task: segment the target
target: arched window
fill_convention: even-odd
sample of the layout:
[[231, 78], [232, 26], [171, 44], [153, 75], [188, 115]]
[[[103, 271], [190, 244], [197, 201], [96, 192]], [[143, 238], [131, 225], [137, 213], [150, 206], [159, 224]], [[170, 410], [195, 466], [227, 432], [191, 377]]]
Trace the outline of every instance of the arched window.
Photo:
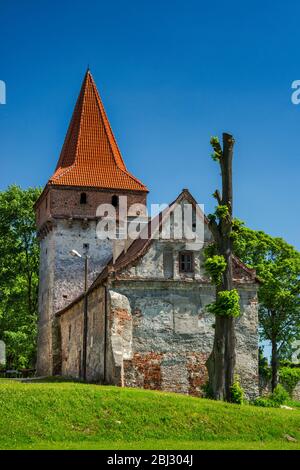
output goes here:
[[119, 201], [119, 197], [117, 195], [113, 195], [112, 197], [112, 201], [111, 202], [113, 207], [118, 207]]
[[80, 196], [80, 204], [86, 204], [87, 202], [87, 197], [86, 193], [81, 193]]

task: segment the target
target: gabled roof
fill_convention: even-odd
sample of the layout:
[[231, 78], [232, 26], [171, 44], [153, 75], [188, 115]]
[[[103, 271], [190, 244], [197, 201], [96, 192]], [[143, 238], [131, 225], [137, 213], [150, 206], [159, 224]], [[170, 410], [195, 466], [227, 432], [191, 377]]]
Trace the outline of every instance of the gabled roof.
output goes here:
[[127, 170], [114, 136], [98, 91], [89, 69], [85, 75], [81, 89], [66, 136], [55, 172], [48, 182], [49, 185], [77, 186], [111, 189], [142, 191], [148, 191], [146, 187]]
[[[155, 238], [154, 234], [161, 229], [166, 218], [174, 208], [184, 200], [188, 201], [195, 206], [198, 204], [191, 194], [188, 189], [183, 189], [179, 196], [161, 212], [149, 221], [141, 233], [141, 235], [128, 246], [126, 251], [123, 250], [113, 264], [113, 258], [110, 259], [107, 264], [99, 274], [88, 290], [88, 293], [93, 291], [107, 279], [111, 272], [116, 273], [120, 272], [124, 269], [133, 265], [147, 252]], [[248, 268], [246, 265], [235, 256], [233, 256], [233, 267], [236, 271], [240, 270], [241, 272], [247, 274], [252, 283], [260, 283], [260, 280], [257, 278], [255, 269]], [[72, 306], [84, 298], [84, 294], [81, 294], [68, 305], [56, 313], [57, 317], [63, 314]], [[204, 223], [207, 224], [208, 220], [204, 214], [199, 210], [198, 215], [204, 218]], [[152, 233], [152, 237], [143, 237], [141, 236], [144, 231], [149, 234]]]
[[[206, 217], [199, 208], [196, 201], [191, 194], [188, 189], [183, 189], [182, 191], [176, 199], [166, 207], [166, 209], [150, 220], [143, 230], [149, 237], [143, 237], [142, 234], [135, 240], [131, 244], [127, 249], [122, 251], [114, 263], [112, 258], [95, 280], [92, 286], [97, 285], [102, 282], [102, 280], [106, 278], [111, 270], [112, 270], [116, 273], [135, 263], [146, 253], [152, 242], [156, 239], [154, 234], [162, 228], [164, 222], [172, 210], [185, 199], [197, 208], [198, 216], [203, 217], [205, 225], [209, 222]], [[235, 269], [239, 268], [243, 272], [247, 274], [254, 281], [258, 282], [255, 269], [250, 269], [235, 256], [233, 254], [233, 265]], [[152, 238], [150, 235], [152, 232]]]

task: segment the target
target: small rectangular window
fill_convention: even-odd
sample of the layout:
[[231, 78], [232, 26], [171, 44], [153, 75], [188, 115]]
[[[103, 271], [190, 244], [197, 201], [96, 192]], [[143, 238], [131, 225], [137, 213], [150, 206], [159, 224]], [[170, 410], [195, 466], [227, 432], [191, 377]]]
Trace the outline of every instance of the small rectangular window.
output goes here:
[[80, 196], [80, 204], [87, 204], [87, 194], [85, 193], [81, 193]]
[[179, 271], [185, 273], [193, 273], [194, 271], [194, 259], [193, 252], [190, 252], [187, 251], [179, 253]]

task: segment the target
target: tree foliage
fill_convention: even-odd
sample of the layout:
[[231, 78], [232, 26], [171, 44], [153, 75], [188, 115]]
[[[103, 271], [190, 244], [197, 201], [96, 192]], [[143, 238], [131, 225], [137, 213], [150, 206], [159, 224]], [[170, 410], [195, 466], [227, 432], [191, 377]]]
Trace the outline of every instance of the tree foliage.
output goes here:
[[4, 191], [0, 192], [0, 316], [0, 339], [5, 340], [7, 351], [7, 367], [26, 367], [34, 365], [35, 355], [38, 291], [39, 248], [35, 233], [36, 229], [33, 205], [42, 191], [38, 188], [30, 188], [23, 190], [14, 184]]
[[272, 345], [272, 388], [276, 387], [278, 379], [279, 360], [286, 357], [291, 350], [291, 343], [300, 337], [300, 253], [292, 246], [285, 242], [282, 238], [272, 237], [263, 232], [248, 229], [241, 221], [235, 221], [234, 253], [249, 267], [255, 268], [261, 283], [258, 293], [259, 307], [259, 319], [261, 339], [270, 341]]
[[285, 388], [291, 396], [296, 386], [300, 380], [300, 370], [299, 368], [287, 367], [281, 367], [279, 371], [279, 378], [280, 382]]
[[229, 290], [219, 291], [215, 302], [207, 306], [208, 311], [218, 316], [231, 317], [239, 317], [240, 313], [239, 295], [236, 289]]
[[214, 284], [217, 285], [221, 284], [222, 280], [222, 276], [226, 268], [226, 262], [224, 256], [216, 255], [210, 255], [212, 256], [207, 256], [205, 259], [204, 267], [206, 271], [210, 276]]

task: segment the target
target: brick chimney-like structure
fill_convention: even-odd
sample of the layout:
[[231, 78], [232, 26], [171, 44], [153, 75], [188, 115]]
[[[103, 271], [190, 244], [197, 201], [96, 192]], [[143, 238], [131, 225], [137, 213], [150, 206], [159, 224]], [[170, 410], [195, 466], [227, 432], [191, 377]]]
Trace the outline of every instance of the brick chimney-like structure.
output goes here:
[[[97, 207], [103, 203], [111, 203], [118, 209], [119, 196], [127, 196], [128, 208], [133, 204], [142, 204], [139, 211], [135, 205], [135, 212], [128, 216], [144, 215], [142, 209], [145, 204], [148, 190], [140, 181], [128, 172], [118, 147], [105, 112], [103, 105], [90, 71], [87, 71], [80, 92], [55, 172], [49, 180], [35, 206], [41, 254], [40, 259], [39, 320], [37, 374], [42, 375], [53, 375], [60, 372], [60, 338], [54, 315], [56, 311], [64, 307], [83, 291], [84, 275], [83, 259], [70, 257], [70, 250], [74, 249], [81, 253], [88, 249], [90, 258], [89, 273], [89, 284], [112, 256], [112, 241], [98, 239], [96, 235], [97, 218], [96, 213]], [[80, 360], [80, 351], [78, 351], [78, 363]]]

